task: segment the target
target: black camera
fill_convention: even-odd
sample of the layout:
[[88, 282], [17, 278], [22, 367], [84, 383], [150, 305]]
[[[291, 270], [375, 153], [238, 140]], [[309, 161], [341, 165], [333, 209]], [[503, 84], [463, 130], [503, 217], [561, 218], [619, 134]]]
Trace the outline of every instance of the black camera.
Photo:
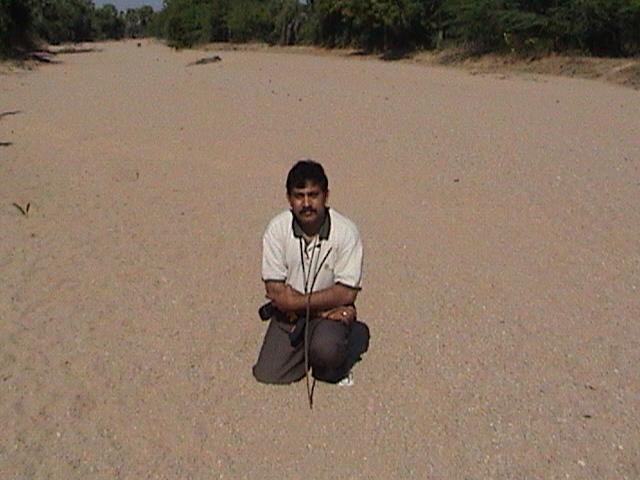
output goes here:
[[268, 302], [260, 307], [258, 311], [259, 317], [260, 317], [262, 321], [267, 321], [271, 319], [276, 313], [277, 311], [276, 307], [271, 303], [273, 302]]
[[[291, 346], [294, 347], [298, 346], [304, 339], [304, 333], [306, 325], [305, 317], [299, 317], [293, 329], [289, 334], [289, 338]], [[258, 314], [262, 321], [267, 321], [277, 314], [278, 310], [270, 301], [260, 307], [258, 310]]]

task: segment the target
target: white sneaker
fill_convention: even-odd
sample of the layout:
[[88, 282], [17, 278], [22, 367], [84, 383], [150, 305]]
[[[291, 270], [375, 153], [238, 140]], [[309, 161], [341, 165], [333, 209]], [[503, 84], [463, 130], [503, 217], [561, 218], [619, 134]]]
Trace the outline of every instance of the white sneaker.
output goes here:
[[338, 382], [337, 383], [338, 386], [343, 387], [350, 387], [354, 385], [353, 375], [353, 371], [349, 371], [349, 373], [342, 379]]

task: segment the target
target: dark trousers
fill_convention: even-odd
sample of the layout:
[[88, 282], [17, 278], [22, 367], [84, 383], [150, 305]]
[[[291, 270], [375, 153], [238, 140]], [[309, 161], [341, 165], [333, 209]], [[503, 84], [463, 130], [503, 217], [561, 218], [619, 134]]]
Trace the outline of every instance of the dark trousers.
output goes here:
[[[309, 339], [309, 363], [314, 377], [320, 380], [335, 383], [342, 379], [364, 351], [368, 348], [368, 330], [363, 323], [357, 321], [348, 326], [339, 321], [320, 318], [315, 318], [310, 320]], [[305, 376], [304, 341], [292, 348], [288, 335], [292, 325], [273, 319], [269, 324], [258, 359], [253, 368], [253, 374], [258, 381], [271, 384], [288, 384], [299, 380]], [[361, 339], [363, 326], [366, 331], [366, 346]]]

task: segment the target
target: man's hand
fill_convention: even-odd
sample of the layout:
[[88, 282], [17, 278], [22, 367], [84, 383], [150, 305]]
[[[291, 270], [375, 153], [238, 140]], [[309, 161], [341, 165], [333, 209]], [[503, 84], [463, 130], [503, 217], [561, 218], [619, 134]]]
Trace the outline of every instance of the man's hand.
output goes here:
[[[324, 312], [320, 315], [331, 315], [326, 317], [336, 320], [343, 320], [352, 321], [355, 317], [355, 308], [347, 307], [354, 303], [358, 292], [357, 290], [340, 284], [336, 284], [328, 288], [312, 293], [310, 300], [311, 302], [310, 307], [313, 312]], [[289, 285], [283, 282], [271, 281], [265, 281], [266, 297], [271, 300], [274, 306], [279, 310], [286, 313], [295, 313], [300, 314], [304, 312], [307, 306], [308, 297], [297, 291]]]
[[357, 317], [357, 312], [355, 306], [341, 306], [320, 313], [321, 317], [333, 320], [340, 321], [348, 325], [354, 321]]

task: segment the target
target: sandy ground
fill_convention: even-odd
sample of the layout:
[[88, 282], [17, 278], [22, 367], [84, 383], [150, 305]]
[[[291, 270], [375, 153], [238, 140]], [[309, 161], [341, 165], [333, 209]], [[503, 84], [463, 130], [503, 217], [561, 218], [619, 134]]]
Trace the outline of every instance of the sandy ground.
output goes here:
[[549, 75], [573, 78], [592, 79], [640, 90], [640, 58], [629, 57], [623, 58], [590, 57], [578, 54], [572, 55], [551, 54], [529, 55], [510, 53], [475, 55], [460, 48], [449, 48], [438, 50], [421, 50], [404, 52], [368, 53], [353, 49], [327, 49], [310, 46], [272, 46], [264, 44], [243, 44], [215, 43], [202, 47], [206, 50], [219, 51], [265, 51], [277, 53], [299, 53], [307, 55], [344, 57], [354, 59], [370, 60], [376, 58], [381, 60], [429, 66], [445, 66], [464, 70], [473, 75], [482, 74], [495, 74], [498, 79], [504, 79], [514, 75], [535, 81], [541, 80], [541, 76]]
[[[155, 43], [102, 44], [100, 52], [61, 56], [62, 63], [0, 77], [0, 479], [223, 478], [638, 479], [640, 474], [640, 95], [634, 90], [587, 80], [473, 75], [460, 70], [319, 56], [224, 51], [220, 64], [186, 67], [204, 52], [175, 52]], [[256, 384], [250, 370], [265, 330], [255, 311], [263, 300], [260, 278], [260, 238], [267, 220], [285, 206], [284, 177], [293, 160], [305, 157], [322, 160], [330, 176], [331, 204], [358, 223], [366, 246], [366, 279], [358, 305], [371, 330], [371, 348], [356, 368], [353, 388], [318, 384], [313, 412], [307, 406], [304, 382], [283, 388]]]

